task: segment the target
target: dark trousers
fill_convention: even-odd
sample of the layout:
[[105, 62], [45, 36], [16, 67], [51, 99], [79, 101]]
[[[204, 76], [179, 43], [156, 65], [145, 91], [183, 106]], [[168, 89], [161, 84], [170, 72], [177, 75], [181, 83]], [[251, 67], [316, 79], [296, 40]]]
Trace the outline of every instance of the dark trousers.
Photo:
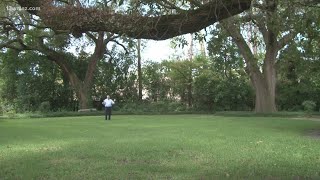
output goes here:
[[105, 107], [105, 120], [107, 120], [107, 117], [110, 121], [111, 117], [111, 109], [113, 108], [109, 107]]

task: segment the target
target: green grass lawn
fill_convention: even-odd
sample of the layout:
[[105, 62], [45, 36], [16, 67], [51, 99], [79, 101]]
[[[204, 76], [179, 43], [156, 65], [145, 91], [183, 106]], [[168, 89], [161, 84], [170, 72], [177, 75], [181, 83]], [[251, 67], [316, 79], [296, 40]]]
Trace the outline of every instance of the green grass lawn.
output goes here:
[[316, 179], [320, 179], [320, 139], [306, 136], [306, 132], [315, 129], [320, 129], [320, 121], [295, 120], [287, 118], [263, 117], [226, 117], [207, 115], [166, 115], [142, 116], [117, 115], [110, 121], [105, 121], [103, 116], [25, 119], [0, 119], [0, 179], [86, 179], [199, 179]]

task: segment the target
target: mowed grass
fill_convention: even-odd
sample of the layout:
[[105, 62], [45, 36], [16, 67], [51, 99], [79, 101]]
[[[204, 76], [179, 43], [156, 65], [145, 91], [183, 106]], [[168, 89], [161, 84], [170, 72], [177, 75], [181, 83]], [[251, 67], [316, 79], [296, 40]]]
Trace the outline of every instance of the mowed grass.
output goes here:
[[94, 179], [233, 179], [320, 179], [320, 139], [307, 136], [306, 132], [315, 129], [320, 129], [320, 122], [314, 121], [288, 119], [284, 118], [244, 117], [223, 117], [208, 115], [174, 115], [132, 116], [119, 115], [113, 117], [112, 121], [105, 121], [103, 117], [78, 117], [0, 120], [0, 179]]

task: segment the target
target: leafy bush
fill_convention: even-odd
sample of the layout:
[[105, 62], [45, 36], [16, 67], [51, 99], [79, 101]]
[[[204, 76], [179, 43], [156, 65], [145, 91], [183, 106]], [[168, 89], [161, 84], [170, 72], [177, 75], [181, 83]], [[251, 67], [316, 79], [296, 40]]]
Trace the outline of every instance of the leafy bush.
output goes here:
[[4, 113], [2, 104], [0, 104], [0, 116], [4, 114], [2, 113]]
[[305, 100], [302, 104], [302, 105], [304, 108], [305, 112], [309, 115], [311, 115], [311, 113], [315, 110], [316, 104], [314, 101], [308, 100], [306, 102]]
[[178, 112], [186, 111], [186, 105], [183, 104], [178, 102], [172, 102], [168, 104], [169, 111]]
[[125, 104], [120, 108], [114, 111], [118, 111], [120, 113], [139, 114], [151, 114], [168, 113], [185, 112], [187, 111], [186, 107], [184, 104], [176, 102], [158, 101], [156, 102], [151, 102], [133, 103], [129, 103]]
[[151, 112], [168, 112], [169, 108], [168, 110], [168, 103], [167, 103], [163, 101], [159, 101], [157, 102], [153, 102], [150, 107], [152, 108]]
[[51, 105], [50, 107], [50, 102], [49, 101], [45, 101], [41, 103], [38, 110], [42, 113], [46, 113], [50, 111]]
[[16, 116], [16, 112], [13, 105], [6, 104], [1, 106], [3, 107], [1, 108], [3, 112], [3, 115], [8, 117], [9, 118], [14, 118]]

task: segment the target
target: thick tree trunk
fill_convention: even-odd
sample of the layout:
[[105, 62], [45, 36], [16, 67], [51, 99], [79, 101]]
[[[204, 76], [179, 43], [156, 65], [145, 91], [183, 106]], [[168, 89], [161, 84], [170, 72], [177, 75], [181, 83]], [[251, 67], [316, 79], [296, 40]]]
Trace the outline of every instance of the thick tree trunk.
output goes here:
[[263, 68], [263, 72], [261, 74], [261, 72], [257, 70], [255, 71], [251, 71], [250, 76], [251, 81], [254, 87], [256, 95], [255, 106], [255, 112], [260, 113], [269, 113], [276, 112], [277, 110], [275, 101], [276, 87], [276, 70], [275, 65], [277, 52], [278, 52], [276, 44], [275, 43], [273, 44], [269, 44], [266, 49], [266, 52], [264, 60]]
[[275, 83], [270, 84], [267, 82], [271, 80], [269, 79], [273, 77], [263, 77], [256, 74], [257, 75], [252, 75], [251, 79], [250, 77], [252, 84], [253, 84], [256, 96], [255, 103], [255, 112], [258, 113], [269, 113], [276, 112], [275, 95]]
[[255, 89], [256, 94], [255, 107], [255, 112], [258, 113], [267, 113], [276, 112], [275, 97], [271, 91], [266, 88], [268, 87], [264, 87], [263, 83], [257, 83]]
[[[89, 107], [89, 101], [88, 97], [89, 93], [88, 86], [82, 83], [80, 79], [78, 77], [73, 71], [67, 64], [66, 62], [61, 59], [52, 59], [60, 68], [62, 71], [64, 75], [64, 76], [68, 78], [70, 82], [70, 84], [76, 94], [77, 97], [79, 101], [79, 108], [82, 109], [88, 109]], [[53, 57], [49, 57], [49, 59], [51, 58]], [[55, 58], [57, 58], [56, 56]]]
[[77, 90], [74, 91], [77, 91], [78, 96], [79, 100], [79, 108], [82, 109], [87, 109], [92, 105], [88, 104], [91, 102], [89, 98], [90, 98], [90, 94], [87, 88], [81, 87]]
[[263, 68], [263, 72], [262, 73], [257, 69], [253, 70], [253, 67], [249, 73], [251, 82], [254, 88], [256, 96], [255, 103], [255, 112], [258, 113], [269, 113], [276, 112], [277, 110], [275, 101], [276, 85], [276, 70], [274, 66], [276, 57], [276, 53], [277, 51], [275, 47], [273, 48], [267, 48], [267, 51], [265, 56]]

